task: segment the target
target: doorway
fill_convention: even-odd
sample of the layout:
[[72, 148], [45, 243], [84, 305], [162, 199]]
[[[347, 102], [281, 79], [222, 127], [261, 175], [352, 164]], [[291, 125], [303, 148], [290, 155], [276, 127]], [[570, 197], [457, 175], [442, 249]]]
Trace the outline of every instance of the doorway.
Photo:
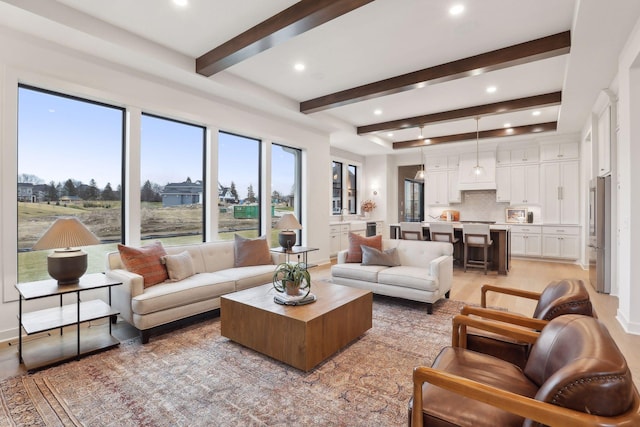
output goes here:
[[419, 180], [414, 179], [416, 172], [420, 169], [420, 165], [414, 165], [410, 166], [402, 166], [398, 167], [398, 217], [400, 222], [406, 221], [411, 222], [424, 221], [424, 182]]

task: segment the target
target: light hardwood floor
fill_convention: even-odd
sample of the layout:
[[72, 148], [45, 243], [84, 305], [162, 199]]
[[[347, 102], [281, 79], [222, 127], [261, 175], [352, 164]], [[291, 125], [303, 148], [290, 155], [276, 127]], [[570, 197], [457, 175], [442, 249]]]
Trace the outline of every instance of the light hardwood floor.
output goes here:
[[[588, 284], [588, 272], [576, 265], [570, 264], [523, 260], [512, 260], [511, 270], [507, 276], [499, 276], [494, 272], [490, 272], [485, 276], [482, 271], [470, 270], [466, 273], [459, 269], [454, 269], [454, 279], [450, 297], [453, 299], [476, 304], [480, 303], [480, 288], [482, 284], [488, 283], [499, 286], [513, 287], [536, 291], [541, 291], [549, 281], [565, 278], [581, 278]], [[617, 297], [596, 293], [591, 286], [587, 286], [599, 318], [605, 323], [630, 365], [636, 386], [640, 388], [640, 336], [627, 334], [623, 330], [615, 318], [618, 305]], [[24, 369], [18, 362], [17, 347], [14, 342], [8, 343], [0, 343], [0, 379], [24, 373]], [[535, 302], [513, 297], [489, 295], [488, 304], [506, 308], [511, 311], [530, 315], [534, 310]], [[114, 329], [114, 335], [121, 339], [129, 338], [135, 334], [124, 322], [119, 322]], [[330, 269], [328, 265], [314, 267], [311, 272], [313, 279], [330, 279]]]

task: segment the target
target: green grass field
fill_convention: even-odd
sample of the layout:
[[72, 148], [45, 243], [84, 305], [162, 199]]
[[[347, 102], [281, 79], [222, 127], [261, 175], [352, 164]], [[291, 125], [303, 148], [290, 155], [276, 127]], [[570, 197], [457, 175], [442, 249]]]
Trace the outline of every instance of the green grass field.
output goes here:
[[[41, 203], [26, 203], [18, 202], [19, 225], [18, 230], [18, 245], [20, 250], [17, 254], [18, 266], [18, 282], [48, 279], [47, 266], [47, 256], [51, 251], [29, 251], [31, 247], [58, 216], [76, 216], [102, 240], [120, 241], [120, 227], [121, 207], [120, 202], [92, 202], [89, 208], [82, 205], [69, 206]], [[146, 203], [142, 204], [141, 222], [142, 226], [143, 246], [146, 242], [159, 240], [165, 245], [179, 245], [202, 242], [201, 220], [203, 211], [197, 207], [185, 206], [163, 208], [161, 203]], [[219, 240], [232, 240], [235, 233], [250, 238], [258, 237], [257, 220], [234, 220], [232, 212], [219, 213]], [[108, 243], [82, 248], [88, 255], [88, 273], [102, 272], [106, 269], [106, 253], [117, 250], [117, 243]], [[272, 229], [269, 238], [272, 247], [278, 245], [279, 230]], [[291, 211], [290, 208], [278, 208], [277, 211]]]

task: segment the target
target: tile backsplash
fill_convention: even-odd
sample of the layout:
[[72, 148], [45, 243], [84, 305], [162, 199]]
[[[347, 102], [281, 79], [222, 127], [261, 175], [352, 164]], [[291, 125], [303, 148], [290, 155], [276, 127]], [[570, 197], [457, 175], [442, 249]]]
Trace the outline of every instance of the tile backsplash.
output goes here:
[[[460, 213], [460, 220], [495, 221], [501, 223], [505, 223], [505, 209], [511, 207], [509, 203], [500, 203], [496, 201], [496, 190], [477, 190], [475, 191], [462, 191], [462, 203], [458, 204], [452, 204], [447, 207], [433, 207], [429, 208], [428, 215], [435, 217], [439, 217], [443, 210], [449, 209], [458, 210]], [[540, 209], [536, 206], [522, 206], [527, 208], [534, 213], [534, 222], [540, 222]], [[431, 220], [427, 215], [426, 221]]]

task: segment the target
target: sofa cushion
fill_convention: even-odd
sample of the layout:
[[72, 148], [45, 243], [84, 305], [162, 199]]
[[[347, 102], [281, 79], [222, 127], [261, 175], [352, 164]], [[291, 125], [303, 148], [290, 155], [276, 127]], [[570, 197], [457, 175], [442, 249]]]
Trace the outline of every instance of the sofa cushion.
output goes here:
[[354, 233], [349, 233], [348, 237], [349, 239], [349, 247], [346, 260], [347, 263], [362, 263], [362, 252], [361, 245], [372, 247], [378, 250], [382, 250], [382, 236], [380, 235], [369, 237], [364, 237]]
[[400, 265], [400, 260], [396, 248], [392, 248], [382, 251], [378, 250], [374, 248], [363, 245], [361, 245], [362, 253], [362, 265], [372, 265], [387, 266], [391, 267]]
[[254, 266], [234, 268], [227, 269], [217, 272], [217, 274], [230, 280], [234, 280], [236, 284], [235, 290], [237, 291], [272, 282], [272, 278], [275, 266], [271, 265], [257, 265], [259, 266]]
[[424, 268], [408, 266], [389, 267], [378, 274], [378, 283], [429, 291], [437, 291], [439, 288], [439, 284], [437, 278], [430, 276], [428, 268]]
[[246, 238], [236, 234], [234, 236], [234, 253], [235, 259], [234, 266], [239, 267], [272, 264], [272, 260], [267, 241], [265, 235], [255, 239]]
[[161, 261], [161, 257], [167, 255], [160, 241], [152, 244], [138, 248], [118, 244], [118, 249], [123, 264], [128, 271], [141, 275], [143, 277], [144, 287], [147, 288], [163, 282], [169, 278], [166, 268]]
[[142, 315], [185, 305], [200, 301], [212, 299], [223, 295], [235, 291], [235, 282], [227, 278], [216, 273], [199, 273], [177, 282], [165, 282], [146, 289], [143, 294], [133, 297], [131, 301], [131, 306], [134, 313]]
[[377, 283], [378, 277], [379, 272], [387, 269], [390, 267], [382, 266], [364, 266], [360, 264], [350, 263], [346, 263], [342, 264], [336, 264], [331, 267], [331, 273], [332, 277], [338, 277], [348, 279], [358, 280]]
[[189, 252], [185, 251], [174, 255], [166, 255], [161, 257], [161, 261], [165, 264], [170, 281], [178, 281], [194, 275], [196, 273], [193, 261]]

